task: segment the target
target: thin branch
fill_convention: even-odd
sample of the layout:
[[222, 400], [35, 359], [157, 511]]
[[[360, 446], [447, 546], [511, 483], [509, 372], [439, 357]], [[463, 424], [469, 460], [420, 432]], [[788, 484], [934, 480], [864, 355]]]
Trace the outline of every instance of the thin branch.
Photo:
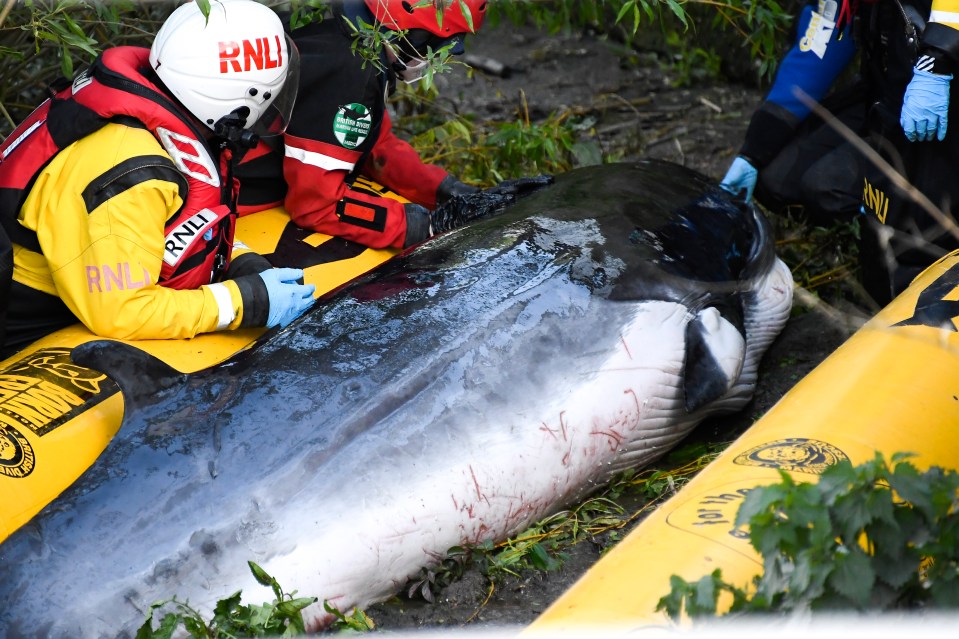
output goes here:
[[949, 214], [938, 208], [925, 195], [898, 172], [858, 135], [837, 119], [827, 110], [800, 89], [796, 88], [794, 93], [798, 99], [838, 133], [849, 143], [879, 169], [895, 186], [952, 234], [955, 238], [959, 239], [959, 227]]
[[4, 7], [0, 11], [0, 28], [3, 24], [16, 3], [16, 0], [6, 0]]

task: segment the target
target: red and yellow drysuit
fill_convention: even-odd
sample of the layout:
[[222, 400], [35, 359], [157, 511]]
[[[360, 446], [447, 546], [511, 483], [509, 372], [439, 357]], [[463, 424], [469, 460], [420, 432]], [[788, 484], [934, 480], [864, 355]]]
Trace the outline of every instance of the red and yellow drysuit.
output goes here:
[[[228, 176], [228, 156], [215, 159], [199, 130], [145, 75], [149, 67], [147, 49], [120, 47], [108, 50], [68, 88], [36, 110], [0, 147], [0, 216], [14, 244], [14, 268], [7, 322], [7, 354], [42, 334], [78, 319], [97, 335], [125, 339], [184, 338], [211, 331], [262, 324], [268, 310], [266, 294], [247, 282], [223, 281], [233, 253], [235, 184]], [[269, 266], [262, 257], [250, 254], [254, 272]]]
[[[285, 136], [285, 152], [271, 150], [263, 144], [245, 157], [237, 175], [241, 178], [240, 214], [283, 203], [298, 226], [349, 239], [370, 247], [405, 247], [408, 236], [416, 237], [421, 232], [410, 229], [403, 203], [352, 186], [355, 178], [362, 174], [428, 209], [435, 209], [438, 185], [450, 174], [440, 167], [424, 163], [412, 147], [394, 135], [385, 103], [395, 81], [391, 71], [383, 71], [351, 50], [352, 39], [339, 20], [328, 20], [296, 29], [290, 33], [300, 53], [301, 67], [299, 90], [293, 114]], [[428, 220], [413, 220], [417, 223], [428, 225]]]

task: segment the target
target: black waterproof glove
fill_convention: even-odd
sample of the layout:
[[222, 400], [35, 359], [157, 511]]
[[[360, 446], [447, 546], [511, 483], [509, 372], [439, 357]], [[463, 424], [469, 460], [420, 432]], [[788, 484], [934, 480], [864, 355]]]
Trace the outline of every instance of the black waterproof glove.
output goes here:
[[447, 231], [461, 226], [470, 221], [491, 216], [501, 211], [516, 201], [517, 196], [512, 194], [491, 193], [486, 190], [468, 195], [463, 195], [452, 197], [432, 211], [430, 215], [433, 234]]
[[474, 220], [488, 217], [500, 212], [517, 200], [553, 183], [553, 175], [538, 176], [506, 180], [490, 188], [470, 194], [454, 196], [436, 208], [431, 214], [432, 229], [434, 233], [447, 231]]
[[438, 187], [436, 193], [436, 201], [438, 205], [442, 204], [454, 197], [472, 194], [478, 192], [481, 188], [466, 184], [451, 175], [447, 175], [441, 182]]
[[551, 175], [539, 175], [541, 176], [519, 178], [515, 179], [505, 180], [494, 186], [482, 192], [488, 193], [514, 195], [518, 197], [523, 197], [554, 183], [554, 177]]
[[418, 204], [412, 203], [404, 204], [407, 227], [403, 248], [408, 248], [425, 240], [431, 236], [430, 228], [432, 215], [430, 210]]
[[[506, 180], [484, 191], [492, 193], [516, 195], [522, 197], [553, 183], [555, 179], [550, 175], [542, 175], [534, 177], [528, 177]], [[466, 184], [460, 181], [451, 175], [447, 175], [439, 185], [436, 195], [437, 204], [442, 204], [454, 197], [474, 194], [480, 191], [479, 187]]]

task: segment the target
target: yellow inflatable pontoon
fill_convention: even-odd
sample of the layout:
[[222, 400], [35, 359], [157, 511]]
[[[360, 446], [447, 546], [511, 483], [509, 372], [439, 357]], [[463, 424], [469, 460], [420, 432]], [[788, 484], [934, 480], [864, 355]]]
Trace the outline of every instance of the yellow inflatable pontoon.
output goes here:
[[[117, 387], [101, 373], [72, 364], [69, 353], [74, 346], [98, 338], [79, 324], [50, 334], [0, 363], [0, 542], [30, 519], [60, 493], [94, 462], [121, 425], [124, 402]], [[394, 256], [398, 251], [390, 249], [373, 250], [345, 240], [303, 230], [293, 225], [284, 209], [272, 209], [239, 218], [235, 237], [252, 249], [271, 258], [275, 265], [303, 267], [306, 282], [316, 284], [316, 298], [328, 293]], [[132, 343], [187, 374], [209, 367], [254, 344], [265, 329], [247, 329], [205, 334], [186, 340], [140, 340]], [[371, 182], [355, 185], [395, 199], [403, 199]]]
[[888, 459], [894, 452], [911, 452], [918, 467], [959, 468], [959, 251], [944, 258], [918, 277], [912, 285], [799, 383], [709, 466], [640, 524], [539, 617], [523, 634], [551, 634], [614, 627], [629, 630], [669, 623], [664, 614], [654, 612], [659, 599], [670, 592], [669, 576], [676, 574], [692, 582], [721, 567], [725, 581], [745, 587], [762, 568], [760, 556], [752, 549], [745, 532], [734, 528], [735, 515], [745, 495], [755, 487], [780, 482], [778, 470], [785, 470], [797, 480], [815, 481], [825, 467], [847, 457], [855, 466], [872, 459], [878, 450]]

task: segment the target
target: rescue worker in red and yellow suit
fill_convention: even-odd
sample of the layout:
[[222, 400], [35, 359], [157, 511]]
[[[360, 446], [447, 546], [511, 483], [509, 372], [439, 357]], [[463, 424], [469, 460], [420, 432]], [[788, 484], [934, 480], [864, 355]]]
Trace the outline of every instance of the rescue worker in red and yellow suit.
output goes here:
[[[296, 269], [275, 269], [262, 257], [234, 245], [236, 183], [231, 174], [232, 155], [251, 143], [262, 120], [278, 126], [279, 112], [290, 110], [296, 87], [296, 55], [275, 12], [251, 0], [212, 2], [208, 21], [194, 1], [177, 8], [160, 29], [150, 49], [122, 46], [107, 50], [69, 86], [42, 105], [0, 147], [0, 219], [14, 250], [2, 353], [6, 357], [44, 334], [78, 321], [100, 336], [127, 339], [188, 338], [201, 333], [244, 327], [285, 325], [311, 305], [314, 286], [297, 283], [303, 273]], [[243, 55], [244, 47], [258, 56]]]
[[[334, 17], [290, 31], [303, 61], [297, 104], [285, 136], [285, 149], [272, 149], [264, 143], [245, 157], [238, 173], [242, 183], [240, 213], [259, 210], [283, 203], [297, 225], [375, 248], [412, 246], [439, 232], [502, 208], [513, 200], [553, 181], [549, 176], [510, 180], [483, 191], [460, 181], [438, 166], [424, 163], [412, 147], [393, 133], [386, 98], [394, 91], [396, 81], [415, 82], [427, 71], [426, 52], [450, 46], [452, 54], [463, 52], [462, 37], [482, 27], [487, 0], [465, 0], [447, 3], [440, 19], [434, 4], [389, 0], [348, 0], [334, 7]], [[395, 35], [382, 47], [380, 65], [371, 64], [354, 51], [354, 35], [347, 23], [375, 25]], [[409, 199], [412, 204], [404, 204], [353, 184], [361, 174]]]

